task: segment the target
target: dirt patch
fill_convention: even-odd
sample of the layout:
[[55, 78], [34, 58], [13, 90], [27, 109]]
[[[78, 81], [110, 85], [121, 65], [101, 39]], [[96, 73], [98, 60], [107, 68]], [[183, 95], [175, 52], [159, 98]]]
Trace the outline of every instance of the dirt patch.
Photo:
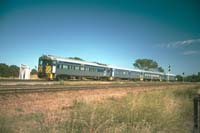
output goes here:
[[30, 79], [33, 80], [39, 80], [38, 75], [36, 74], [32, 75], [30, 75]]

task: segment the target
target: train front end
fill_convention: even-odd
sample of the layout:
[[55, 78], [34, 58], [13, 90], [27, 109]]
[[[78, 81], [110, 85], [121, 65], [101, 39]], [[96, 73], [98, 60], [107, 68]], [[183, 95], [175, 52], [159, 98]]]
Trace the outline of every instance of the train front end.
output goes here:
[[43, 78], [49, 80], [53, 80], [52, 66], [53, 62], [52, 62], [51, 58], [50, 58], [47, 56], [42, 56], [39, 58], [38, 67], [38, 76], [39, 78]]

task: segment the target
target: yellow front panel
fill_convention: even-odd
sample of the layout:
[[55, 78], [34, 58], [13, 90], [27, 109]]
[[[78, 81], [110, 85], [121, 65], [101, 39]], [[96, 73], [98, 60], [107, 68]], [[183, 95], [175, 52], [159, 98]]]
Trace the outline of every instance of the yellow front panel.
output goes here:
[[49, 80], [53, 80], [53, 74], [51, 73], [49, 77]]
[[47, 73], [51, 73], [51, 66], [46, 66], [45, 72]]

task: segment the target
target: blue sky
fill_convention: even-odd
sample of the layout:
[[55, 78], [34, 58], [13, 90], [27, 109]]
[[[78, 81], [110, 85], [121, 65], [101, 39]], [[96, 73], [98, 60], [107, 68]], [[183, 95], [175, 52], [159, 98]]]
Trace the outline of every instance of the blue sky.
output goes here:
[[179, 74], [183, 72], [187, 74], [197, 74], [200, 70], [200, 13], [200, 2], [197, 0], [150, 0], [88, 0], [54, 0], [1, 0], [0, 5], [0, 62], [3, 63], [20, 65], [21, 64], [26, 64], [33, 68], [37, 65], [39, 56], [43, 54], [49, 54], [64, 57], [79, 57], [89, 61], [96, 61], [122, 67], [133, 68], [133, 64], [136, 59], [147, 58], [154, 60], [167, 71], [168, 63], [172, 66], [172, 73]]

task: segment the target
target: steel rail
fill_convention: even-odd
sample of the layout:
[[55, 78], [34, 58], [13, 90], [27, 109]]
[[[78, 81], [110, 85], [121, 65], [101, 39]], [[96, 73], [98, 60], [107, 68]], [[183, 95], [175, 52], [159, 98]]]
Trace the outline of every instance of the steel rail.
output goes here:
[[130, 85], [126, 85], [120, 86], [115, 85], [109, 86], [111, 85], [105, 86], [96, 86], [92, 85], [94, 86], [70, 86], [54, 87], [45, 87], [29, 88], [18, 88], [20, 87], [16, 88], [2, 89], [0, 89], [0, 94], [5, 94], [20, 93], [26, 93], [41, 92], [48, 92], [63, 91], [77, 90], [81, 90], [96, 89], [100, 89], [115, 88], [127, 87], [131, 87]]
[[107, 84], [101, 85], [103, 84], [97, 85], [98, 84], [92, 85], [74, 85], [69, 86], [63, 85], [64, 86], [59, 85], [55, 85], [53, 86], [49, 85], [35, 86], [34, 85], [28, 86], [29, 85], [23, 86], [13, 86], [15, 85], [9, 86], [0, 86], [0, 94], [4, 94], [27, 93], [42, 92], [46, 92], [63, 91], [80, 90], [102, 89], [115, 88], [130, 87], [134, 88], [141, 87], [148, 87], [157, 86], [155, 87], [161, 86], [165, 86], [178, 85], [176, 84], [156, 84], [158, 85], [152, 84], [133, 84], [129, 83], [131, 84]]

